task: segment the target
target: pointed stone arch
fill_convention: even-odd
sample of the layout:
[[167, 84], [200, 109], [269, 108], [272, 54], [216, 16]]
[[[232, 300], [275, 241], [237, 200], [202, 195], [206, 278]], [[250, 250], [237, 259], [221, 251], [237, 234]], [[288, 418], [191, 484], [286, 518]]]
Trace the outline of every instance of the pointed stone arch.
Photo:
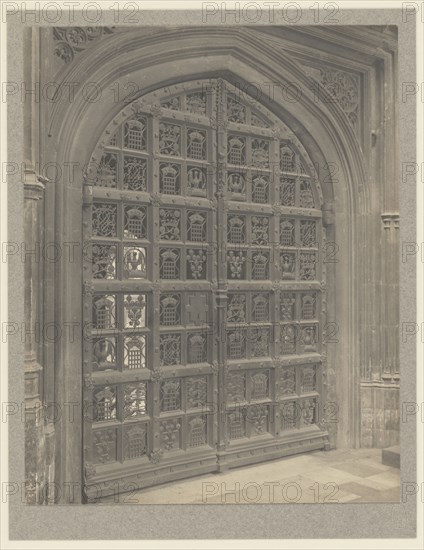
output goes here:
[[[344, 446], [357, 446], [359, 442], [359, 336], [360, 330], [358, 312], [362, 296], [360, 289], [364, 275], [356, 261], [364, 247], [366, 228], [359, 226], [369, 210], [369, 196], [364, 160], [358, 140], [340, 106], [333, 102], [323, 89], [320, 101], [314, 92], [315, 82], [295, 60], [263, 43], [259, 33], [241, 28], [231, 30], [207, 28], [202, 30], [164, 31], [145, 37], [138, 31], [113, 34], [99, 44], [95, 44], [69, 70], [65, 78], [80, 83], [81, 88], [91, 80], [101, 83], [102, 90], [110, 90], [114, 83], [124, 86], [130, 77], [137, 87], [136, 100], [163, 88], [195, 80], [223, 77], [234, 86], [252, 92], [252, 83], [262, 83], [260, 102], [277, 118], [283, 121], [292, 131], [319, 172], [322, 189], [322, 204], [327, 232], [327, 241], [337, 243], [339, 261], [328, 266], [328, 286], [332, 290], [327, 296], [328, 323], [336, 329], [337, 349], [328, 352], [327, 384], [330, 389], [327, 397], [339, 407], [337, 444]], [[58, 143], [54, 158], [59, 164], [76, 162], [81, 167], [89, 164], [91, 154], [107, 128], [123, 110], [112, 90], [99, 101], [91, 103], [78, 91], [72, 104], [60, 100], [54, 105], [50, 120], [50, 141]], [[81, 242], [82, 232], [81, 206], [92, 199], [82, 193], [82, 177], [62, 181], [55, 191], [57, 241], [61, 243], [72, 241]], [[58, 401], [66, 402], [79, 397], [81, 390], [81, 340], [62, 342], [55, 348], [59, 366], [58, 376], [74, 382], [59, 391]], [[56, 275], [57, 319], [81, 318], [81, 303], [74, 298], [91, 289], [83, 289], [71, 266], [64, 263], [59, 265]], [[74, 443], [75, 454], [58, 457], [58, 475], [77, 479], [81, 473], [81, 466], [76, 464], [75, 456], [82, 454], [78, 422], [71, 426], [62, 424], [60, 438], [70, 444]], [[77, 252], [74, 266], [78, 265], [82, 255]], [[263, 93], [264, 88], [273, 89], [273, 93]], [[294, 90], [301, 90], [295, 98]]]

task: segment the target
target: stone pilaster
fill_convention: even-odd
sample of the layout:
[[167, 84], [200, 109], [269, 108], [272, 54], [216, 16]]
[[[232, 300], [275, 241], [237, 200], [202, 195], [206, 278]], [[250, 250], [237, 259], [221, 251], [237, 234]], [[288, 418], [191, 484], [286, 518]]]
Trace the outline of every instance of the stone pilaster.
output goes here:
[[362, 380], [361, 387], [362, 429], [361, 444], [366, 447], [388, 447], [399, 444], [399, 319], [399, 215], [395, 213], [385, 213], [380, 216], [382, 221], [381, 250], [381, 269], [382, 277], [380, 289], [380, 300], [381, 306], [380, 317], [381, 321], [380, 364], [378, 369], [373, 371], [371, 380]]

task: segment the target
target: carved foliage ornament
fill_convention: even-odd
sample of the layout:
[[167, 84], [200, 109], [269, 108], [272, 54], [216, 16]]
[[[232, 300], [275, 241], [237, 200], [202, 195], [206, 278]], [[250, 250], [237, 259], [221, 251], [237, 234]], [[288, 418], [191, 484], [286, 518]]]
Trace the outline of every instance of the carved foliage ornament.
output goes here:
[[98, 40], [103, 36], [113, 33], [116, 27], [53, 27], [53, 37], [55, 42], [54, 51], [55, 56], [59, 57], [65, 64], [69, 64], [74, 58], [76, 54], [85, 50], [92, 43]]

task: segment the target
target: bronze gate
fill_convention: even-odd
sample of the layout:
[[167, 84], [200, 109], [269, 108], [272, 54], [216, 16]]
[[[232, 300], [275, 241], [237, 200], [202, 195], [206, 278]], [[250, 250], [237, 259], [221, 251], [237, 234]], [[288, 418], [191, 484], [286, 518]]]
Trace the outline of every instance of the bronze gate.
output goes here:
[[322, 422], [323, 385], [322, 284], [325, 278], [320, 253], [323, 237], [320, 188], [307, 152], [286, 125], [256, 100], [220, 79], [182, 83], [151, 93], [131, 103], [109, 123], [93, 155], [84, 188], [84, 345], [84, 481], [90, 494], [121, 492], [181, 478], [324, 447], [328, 438]]

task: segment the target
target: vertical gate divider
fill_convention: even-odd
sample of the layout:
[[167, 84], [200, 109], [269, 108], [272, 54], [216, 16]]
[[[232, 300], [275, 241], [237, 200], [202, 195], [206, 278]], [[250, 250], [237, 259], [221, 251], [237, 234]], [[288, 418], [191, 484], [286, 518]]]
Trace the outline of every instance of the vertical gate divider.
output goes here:
[[271, 410], [275, 436], [279, 436], [281, 427], [280, 387], [280, 383], [282, 372], [281, 362], [279, 361], [280, 351], [280, 340], [281, 326], [280, 322], [281, 294], [280, 255], [280, 227], [282, 210], [281, 209], [280, 184], [280, 140], [281, 134], [280, 130], [277, 126], [273, 132], [273, 137], [272, 146], [273, 156], [271, 160], [271, 200], [273, 215], [272, 217], [273, 229], [271, 245], [272, 257], [272, 268], [270, 271], [270, 275], [272, 283], [272, 289], [271, 294], [272, 298], [270, 316], [272, 323], [272, 328], [271, 332], [272, 338], [271, 353], [273, 369], [271, 369], [273, 377], [273, 388], [271, 394], [273, 404]]
[[150, 149], [151, 188], [151, 204], [152, 232], [151, 236], [152, 266], [152, 290], [151, 297], [153, 302], [152, 306], [151, 349], [149, 356], [152, 358], [150, 387], [151, 391], [151, 436], [148, 449], [149, 457], [153, 464], [160, 462], [161, 456], [160, 427], [160, 387], [162, 376], [160, 365], [160, 285], [159, 280], [160, 270], [159, 261], [160, 263], [159, 250], [159, 212], [160, 206], [159, 163], [158, 159], [159, 149], [159, 113], [153, 109], [153, 115], [151, 119], [151, 131], [152, 139], [150, 144], [151, 150]]
[[82, 259], [83, 265], [83, 294], [82, 325], [81, 329], [82, 337], [83, 376], [82, 407], [83, 437], [83, 477], [82, 496], [83, 502], [87, 501], [88, 496], [88, 485], [89, 479], [95, 475], [96, 471], [93, 458], [93, 439], [92, 420], [91, 415], [93, 415], [93, 396], [94, 384], [92, 376], [92, 347], [91, 336], [88, 331], [92, 326], [92, 310], [93, 296], [92, 267], [90, 259], [91, 254], [88, 251], [88, 246], [90, 242], [92, 230], [92, 217], [93, 187], [85, 182], [83, 184], [83, 199], [82, 218], [84, 239]]
[[217, 292], [216, 297], [218, 324], [216, 337], [218, 345], [217, 354], [219, 368], [218, 373], [218, 441], [217, 445], [218, 461], [218, 471], [226, 469], [222, 454], [226, 449], [226, 436], [225, 415], [226, 397], [225, 393], [226, 383], [226, 367], [227, 363], [226, 350], [226, 317], [227, 295], [226, 252], [226, 230], [227, 224], [225, 192], [225, 158], [226, 154], [225, 139], [226, 134], [225, 125], [226, 125], [224, 103], [224, 82], [220, 78], [217, 83], [217, 152], [216, 169], [217, 229]]

